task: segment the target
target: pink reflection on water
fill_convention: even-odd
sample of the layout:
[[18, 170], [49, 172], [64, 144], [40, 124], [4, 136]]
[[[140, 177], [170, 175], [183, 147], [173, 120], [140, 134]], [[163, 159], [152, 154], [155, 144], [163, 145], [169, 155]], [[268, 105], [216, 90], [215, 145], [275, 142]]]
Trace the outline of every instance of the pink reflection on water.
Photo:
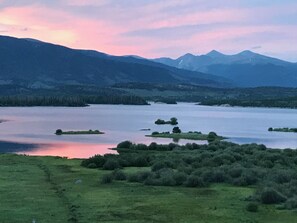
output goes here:
[[103, 154], [111, 153], [115, 154], [118, 152], [114, 150], [109, 149], [111, 148], [115, 148], [117, 146], [114, 144], [94, 144], [72, 143], [68, 142], [66, 143], [58, 143], [54, 144], [42, 145], [39, 147], [33, 150], [28, 151], [18, 152], [18, 154], [34, 155], [39, 156], [58, 156], [72, 158], [87, 158], [96, 154], [105, 155]]

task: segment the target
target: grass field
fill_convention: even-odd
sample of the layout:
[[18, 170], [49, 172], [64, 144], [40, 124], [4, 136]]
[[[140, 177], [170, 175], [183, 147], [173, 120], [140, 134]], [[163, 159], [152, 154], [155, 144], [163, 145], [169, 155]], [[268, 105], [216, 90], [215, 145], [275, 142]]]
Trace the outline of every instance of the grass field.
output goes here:
[[[258, 213], [252, 213], [245, 210], [247, 202], [243, 199], [253, 193], [254, 188], [228, 186], [223, 184], [212, 186], [208, 188], [167, 187], [145, 186], [143, 184], [123, 182], [114, 182], [110, 184], [100, 184], [100, 176], [108, 171], [93, 169], [88, 169], [80, 166], [80, 160], [76, 159], [71, 160], [55, 157], [35, 157], [5, 154], [1, 154], [0, 159], [0, 193], [1, 197], [0, 210], [0, 223], [21, 223], [34, 221], [43, 223], [76, 222], [86, 223], [95, 222], [122, 222], [126, 223], [135, 222], [182, 222], [189, 223], [193, 222], [206, 223], [236, 223], [240, 222], [249, 223], [263, 222], [276, 223], [282, 222], [287, 223], [296, 223], [297, 215], [294, 211], [276, 210], [274, 206], [267, 206], [261, 205]], [[131, 167], [123, 170], [126, 172], [134, 172], [140, 169]]]

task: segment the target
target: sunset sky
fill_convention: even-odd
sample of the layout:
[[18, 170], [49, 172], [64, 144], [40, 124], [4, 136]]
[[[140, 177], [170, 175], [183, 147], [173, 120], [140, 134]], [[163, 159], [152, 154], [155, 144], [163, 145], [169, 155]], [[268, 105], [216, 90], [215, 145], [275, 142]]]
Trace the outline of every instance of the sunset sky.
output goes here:
[[174, 58], [186, 53], [202, 54], [215, 49], [227, 54], [236, 53], [243, 50], [249, 50], [292, 61], [297, 63], [297, 0], [291, 0], [150, 0], [0, 0], [0, 35], [34, 38], [75, 48], [82, 48], [93, 49], [115, 55], [137, 55], [150, 58], [165, 56]]

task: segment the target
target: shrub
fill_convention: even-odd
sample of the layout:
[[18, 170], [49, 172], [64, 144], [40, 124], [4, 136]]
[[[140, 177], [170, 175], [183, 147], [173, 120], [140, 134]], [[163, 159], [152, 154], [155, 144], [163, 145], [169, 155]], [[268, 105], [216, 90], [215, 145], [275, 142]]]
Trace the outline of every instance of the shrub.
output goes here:
[[131, 147], [133, 143], [130, 141], [124, 141], [120, 143], [117, 145], [117, 148], [130, 148], [130, 145]]
[[[148, 147], [149, 150], [157, 150], [158, 146], [159, 145], [155, 142], [152, 142]], [[153, 132], [152, 135], [156, 135], [160, 133], [157, 132]]]
[[151, 166], [152, 171], [155, 171], [153, 172], [160, 170], [164, 168], [172, 167], [173, 165], [172, 163], [163, 161], [159, 161], [159, 162], [154, 163], [152, 167]]
[[127, 180], [130, 182], [139, 182], [138, 174], [137, 173], [133, 173], [133, 174], [128, 175]]
[[112, 159], [108, 159], [103, 166], [103, 169], [106, 170], [114, 170], [120, 168], [119, 162], [116, 160]]
[[243, 171], [243, 168], [239, 166], [234, 166], [236, 167], [231, 168], [228, 170], [228, 174], [233, 178], [237, 178], [241, 176]]
[[134, 166], [139, 167], [145, 167], [149, 165], [148, 158], [149, 157], [143, 156], [139, 156], [135, 158], [134, 162]]
[[120, 180], [121, 181], [126, 180], [127, 177], [126, 177], [125, 173], [119, 170], [115, 170], [113, 173], [113, 178], [116, 180]]
[[177, 119], [178, 118], [172, 117], [170, 120], [170, 124], [173, 125], [177, 125], [178, 124]]
[[113, 178], [112, 174], [104, 174], [101, 178], [101, 183], [103, 184], [107, 184], [112, 183], [113, 179]]
[[[81, 166], [88, 167], [88, 165], [92, 163], [96, 165], [97, 168], [99, 168], [103, 166], [106, 160], [105, 157], [104, 157], [100, 155], [96, 155], [94, 156], [89, 158], [82, 161]], [[95, 168], [91, 166], [90, 168]]]
[[207, 135], [207, 140], [210, 141], [214, 141], [216, 139], [217, 135], [215, 132], [209, 132], [208, 137]]
[[228, 179], [227, 175], [222, 171], [221, 170], [217, 170], [211, 171], [212, 170], [208, 171], [205, 171], [202, 175], [202, 177], [205, 182], [216, 183], [222, 182], [226, 182]]
[[295, 197], [288, 199], [285, 204], [285, 208], [290, 210], [293, 209], [297, 209], [297, 198], [295, 195]]
[[290, 181], [292, 179], [292, 175], [294, 175], [288, 170], [279, 170], [275, 172], [272, 177], [274, 181], [280, 184], [286, 183]]
[[134, 173], [129, 175], [127, 178], [128, 181], [131, 182], [137, 182], [141, 183], [145, 181], [148, 178], [152, 176], [152, 173], [148, 171], [142, 171], [140, 172]]
[[94, 163], [89, 163], [87, 166], [87, 168], [91, 168], [92, 169], [97, 168], [96, 164]]
[[172, 175], [167, 175], [169, 176], [163, 176], [160, 178], [161, 182], [161, 185], [164, 186], [172, 186], [176, 185], [176, 181], [174, 179]]
[[143, 182], [144, 181], [153, 174], [149, 171], [142, 171], [138, 173], [138, 177], [139, 181]]
[[240, 186], [244, 186], [253, 185], [257, 183], [258, 179], [255, 173], [251, 171], [245, 170], [247, 171], [244, 171], [242, 175], [238, 180], [236, 185]]
[[181, 131], [179, 127], [174, 127], [172, 131], [172, 133], [178, 133], [176, 134], [181, 133]]
[[135, 144], [135, 149], [140, 150], [147, 150], [148, 149], [147, 145], [143, 144], [137, 144], [136, 146]]
[[276, 204], [284, 202], [287, 199], [284, 196], [277, 191], [271, 188], [267, 188], [263, 190], [261, 194], [261, 202], [264, 204]]
[[156, 125], [159, 125], [166, 124], [165, 120], [159, 119], [158, 118], [155, 122]]
[[63, 131], [61, 129], [57, 129], [55, 133], [57, 135], [62, 135]]
[[173, 176], [176, 183], [176, 185], [183, 185], [187, 179], [187, 175], [185, 173], [181, 172], [178, 172], [173, 175], [175, 176]]
[[190, 187], [202, 187], [206, 186], [206, 184], [203, 180], [203, 179], [197, 176], [192, 175], [188, 177], [186, 181], [185, 186]]
[[144, 182], [145, 185], [149, 185], [160, 186], [163, 184], [161, 184], [161, 180], [158, 178], [153, 177], [155, 176], [151, 176], [147, 178]]
[[152, 135], [158, 135], [160, 133], [158, 131], [154, 131], [153, 133], [152, 131]]
[[246, 207], [246, 210], [250, 212], [257, 212], [258, 210], [258, 205], [255, 203], [248, 203]]

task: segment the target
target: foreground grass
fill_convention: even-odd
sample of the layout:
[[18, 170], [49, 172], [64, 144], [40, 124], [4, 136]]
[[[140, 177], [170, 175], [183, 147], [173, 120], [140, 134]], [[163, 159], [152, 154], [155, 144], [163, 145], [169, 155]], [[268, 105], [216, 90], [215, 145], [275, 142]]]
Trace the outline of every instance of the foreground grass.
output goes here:
[[[214, 185], [208, 188], [163, 187], [147, 186], [137, 183], [119, 182], [103, 185], [99, 183], [100, 177], [107, 172], [96, 169], [88, 169], [80, 166], [81, 160], [74, 159], [70, 160], [54, 157], [35, 157], [12, 155], [0, 155], [0, 192], [1, 196], [0, 211], [0, 223], [7, 223], [32, 222], [34, 218], [38, 222], [48, 223], [57, 222], [128, 222], [190, 222], [211, 223], [266, 222], [273, 223], [283, 222], [290, 223], [296, 222], [297, 214], [291, 211], [276, 210], [274, 206], [260, 206], [259, 212], [251, 213], [246, 211], [244, 198], [252, 194], [255, 189], [244, 187], [236, 187], [225, 185]], [[137, 172], [140, 168], [124, 168], [124, 172]]]

